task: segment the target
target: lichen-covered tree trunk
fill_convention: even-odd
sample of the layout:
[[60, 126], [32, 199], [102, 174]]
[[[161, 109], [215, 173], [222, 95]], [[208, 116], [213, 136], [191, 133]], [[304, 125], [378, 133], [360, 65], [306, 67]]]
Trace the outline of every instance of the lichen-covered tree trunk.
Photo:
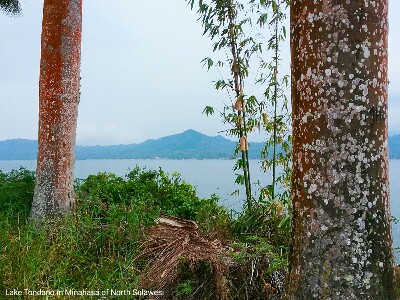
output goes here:
[[75, 155], [76, 130], [80, 83], [80, 66], [82, 15], [82, 0], [44, 0], [41, 48], [40, 80], [39, 85], [39, 115], [38, 154], [35, 192], [32, 206], [31, 217], [35, 220], [68, 212], [74, 200], [73, 189], [73, 174]]
[[289, 261], [290, 266], [286, 292], [286, 299], [394, 299], [394, 279], [393, 256], [389, 206], [387, 125], [387, 61], [388, 5], [387, 0], [292, 0], [291, 6], [292, 105], [293, 109], [293, 166], [292, 189], [293, 211], [293, 237]]

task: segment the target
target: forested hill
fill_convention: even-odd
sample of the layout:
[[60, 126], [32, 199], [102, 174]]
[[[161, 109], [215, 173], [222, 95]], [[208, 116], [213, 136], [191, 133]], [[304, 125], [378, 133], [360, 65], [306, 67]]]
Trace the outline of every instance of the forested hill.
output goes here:
[[396, 135], [389, 137], [389, 157], [392, 158], [400, 159], [400, 134], [399, 134], [397, 135]]
[[[154, 140], [148, 140], [139, 144], [104, 146], [77, 146], [76, 151], [76, 157], [78, 160], [91, 159], [151, 159], [157, 158], [180, 159], [207, 159], [230, 158], [234, 157], [233, 153], [236, 143], [221, 136], [208, 136], [193, 130], [188, 130], [182, 133], [164, 137]], [[14, 139], [12, 140], [0, 141], [0, 160], [32, 160], [36, 159], [37, 151], [37, 141], [22, 139]], [[389, 138], [390, 158], [396, 158], [400, 159], [400, 135], [396, 135]], [[253, 159], [259, 159], [263, 143], [250, 143], [249, 152], [249, 157]]]
[[[151, 159], [157, 158], [180, 159], [208, 159], [229, 158], [234, 157], [234, 150], [236, 143], [221, 136], [208, 136], [193, 130], [188, 130], [182, 133], [164, 137], [155, 140], [151, 139], [139, 144], [118, 145], [106, 146], [77, 146], [76, 151], [76, 157], [78, 160], [91, 159]], [[0, 141], [0, 160], [32, 160], [36, 159], [37, 151], [37, 141], [20, 139]], [[251, 143], [249, 152], [250, 158], [258, 158], [262, 147], [262, 143]]]
[[77, 159], [92, 159], [115, 158], [121, 159], [136, 158], [149, 159], [158, 158], [181, 159], [205, 159], [226, 158], [233, 157], [233, 151], [236, 143], [221, 136], [210, 137], [193, 130], [188, 130], [182, 133], [164, 137], [155, 140], [151, 139], [139, 144], [120, 145], [108, 146], [100, 146], [84, 147], [78, 146], [76, 152]]

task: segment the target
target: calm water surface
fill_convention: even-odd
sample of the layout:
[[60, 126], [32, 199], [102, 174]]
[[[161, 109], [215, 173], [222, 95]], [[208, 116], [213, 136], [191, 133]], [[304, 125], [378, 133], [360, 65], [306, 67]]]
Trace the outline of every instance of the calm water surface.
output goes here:
[[[235, 163], [235, 160], [166, 160], [160, 159], [158, 160], [86, 160], [76, 161], [75, 174], [77, 178], [85, 178], [89, 175], [99, 172], [111, 172], [121, 176], [126, 174], [137, 166], [149, 169], [161, 169], [169, 173], [176, 171], [182, 174], [183, 179], [197, 187], [199, 197], [208, 197], [215, 192], [220, 198], [220, 203], [225, 206], [232, 209], [240, 210], [242, 205], [245, 193], [244, 188], [235, 184], [235, 173], [232, 171]], [[389, 160], [389, 168], [391, 207], [391, 214], [395, 217], [400, 220], [400, 160]], [[271, 182], [271, 176], [260, 172], [258, 161], [253, 160], [249, 163], [252, 176], [251, 181], [257, 185], [258, 181], [263, 187]], [[36, 161], [0, 161], [0, 170], [7, 172], [22, 166], [34, 171], [36, 166]], [[400, 247], [400, 224], [393, 224], [393, 235], [395, 247]], [[400, 253], [396, 251], [396, 261], [400, 264]], [[232, 195], [230, 194], [239, 188], [239, 195]]]

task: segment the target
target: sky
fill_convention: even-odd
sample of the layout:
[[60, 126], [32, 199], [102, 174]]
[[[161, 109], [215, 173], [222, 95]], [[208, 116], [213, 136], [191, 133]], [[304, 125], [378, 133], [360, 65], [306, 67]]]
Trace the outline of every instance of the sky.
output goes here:
[[[202, 112], [206, 105], [222, 106], [222, 102], [227, 100], [228, 94], [214, 91], [212, 82], [220, 77], [216, 71], [207, 72], [200, 62], [203, 58], [212, 55], [212, 42], [202, 34], [203, 30], [195, 12], [191, 11], [184, 0], [167, 1], [163, 0], [142, 1], [134, 0], [118, 0], [116, 5], [109, 5], [110, 1], [100, 0], [84, 0], [81, 75], [81, 96], [78, 121], [77, 145], [103, 145], [137, 143], [181, 132], [191, 128], [209, 135], [216, 135], [225, 128], [218, 116], [206, 117]], [[0, 13], [0, 140], [17, 138], [36, 139], [38, 126], [38, 93], [42, 7], [43, 0], [21, 0], [23, 14], [19, 17], [10, 17]], [[400, 0], [389, 0], [389, 135], [400, 134], [400, 18], [396, 15], [400, 10]], [[289, 72], [289, 47], [285, 47], [282, 56], [284, 68]]]

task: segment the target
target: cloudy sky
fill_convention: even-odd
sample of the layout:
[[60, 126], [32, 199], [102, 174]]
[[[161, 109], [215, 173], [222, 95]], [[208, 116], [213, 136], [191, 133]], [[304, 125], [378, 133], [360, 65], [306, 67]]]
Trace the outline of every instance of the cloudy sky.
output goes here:
[[[82, 85], [77, 136], [77, 143], [83, 145], [134, 143], [176, 133], [192, 128], [210, 135], [217, 135], [223, 128], [218, 117], [210, 118], [200, 114], [206, 105], [220, 106], [227, 94], [214, 92], [212, 81], [218, 77], [218, 73], [209, 73], [201, 67], [200, 61], [211, 54], [211, 42], [202, 35], [202, 29], [195, 13], [191, 11], [184, 0], [167, 1], [163, 0], [142, 1], [134, 0], [117, 0], [113, 6], [106, 0], [84, 0], [83, 16], [82, 64], [81, 69]], [[38, 93], [42, 0], [22, 0], [23, 16], [16, 18], [0, 15], [0, 140], [15, 138], [37, 139]], [[396, 15], [400, 10], [400, 0], [389, 0], [390, 5], [389, 64], [389, 135], [400, 134], [400, 18]], [[284, 60], [288, 66], [289, 49], [285, 46]]]

